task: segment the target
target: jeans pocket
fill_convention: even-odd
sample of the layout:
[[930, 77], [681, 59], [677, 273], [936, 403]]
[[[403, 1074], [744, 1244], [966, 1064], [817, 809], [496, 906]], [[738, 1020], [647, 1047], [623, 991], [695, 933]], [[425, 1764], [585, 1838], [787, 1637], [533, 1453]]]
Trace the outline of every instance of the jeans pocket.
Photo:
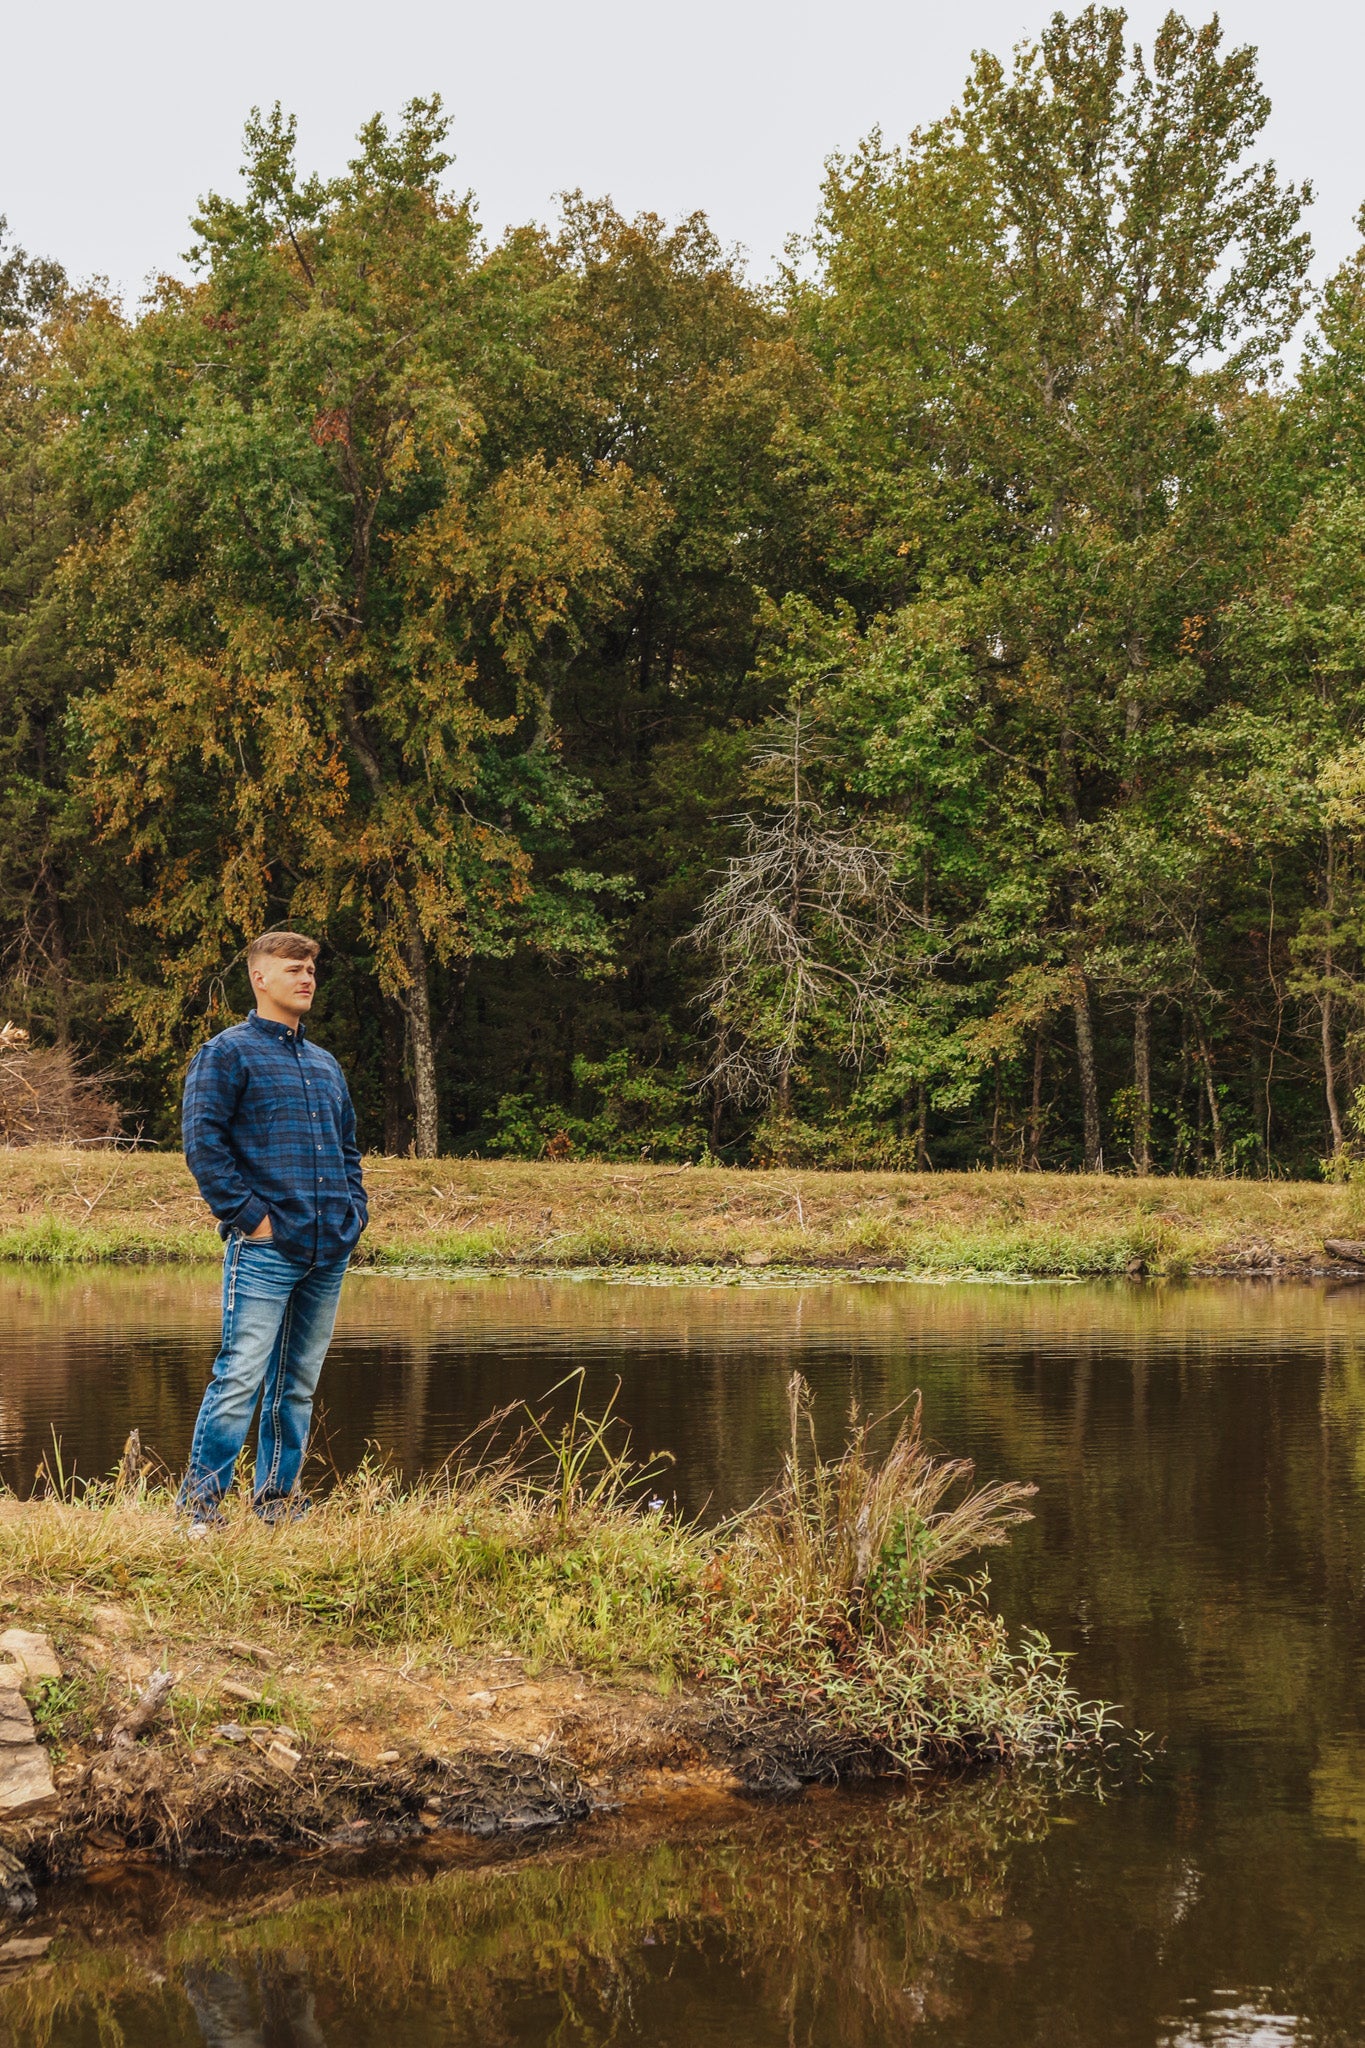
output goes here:
[[228, 1325], [226, 1319], [231, 1317], [235, 1308], [237, 1276], [241, 1250], [246, 1238], [241, 1231], [234, 1228], [229, 1235], [225, 1256], [226, 1269], [225, 1318], [224, 1336], [228, 1335]]

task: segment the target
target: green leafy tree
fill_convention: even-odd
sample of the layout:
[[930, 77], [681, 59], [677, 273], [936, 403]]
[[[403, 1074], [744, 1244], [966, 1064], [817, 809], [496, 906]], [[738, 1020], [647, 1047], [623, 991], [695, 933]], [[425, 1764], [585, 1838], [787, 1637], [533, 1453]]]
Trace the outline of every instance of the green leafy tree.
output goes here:
[[130, 936], [118, 864], [92, 845], [91, 813], [74, 786], [81, 755], [67, 715], [83, 684], [58, 586], [58, 568], [77, 531], [74, 497], [61, 471], [60, 447], [69, 423], [62, 403], [63, 363], [104, 315], [98, 294], [73, 291], [59, 266], [6, 243], [0, 219], [0, 960], [6, 1009], [62, 1046], [77, 1040], [106, 1054], [119, 1049], [106, 1017]]
[[85, 706], [91, 802], [150, 882], [145, 915], [166, 945], [163, 977], [137, 994], [137, 1023], [154, 1044], [208, 997], [244, 935], [276, 913], [321, 931], [350, 914], [372, 952], [380, 990], [402, 1005], [411, 1053], [417, 1152], [434, 1153], [438, 1139], [437, 1061], [430, 992], [431, 965], [526, 943], [592, 965], [607, 951], [600, 878], [569, 866], [552, 889], [538, 883], [528, 842], [563, 830], [592, 806], [587, 787], [564, 769], [549, 712], [548, 673], [591, 615], [617, 603], [628, 547], [656, 522], [655, 502], [621, 464], [578, 465], [504, 452], [479, 408], [504, 342], [497, 280], [485, 274], [470, 206], [441, 196], [445, 125], [437, 102], [413, 102], [397, 134], [372, 120], [344, 177], [299, 178], [292, 125], [276, 115], [249, 125], [244, 198], [210, 198], [197, 221], [200, 284], [164, 284], [146, 316], [111, 337], [85, 370], [71, 460], [91, 480], [95, 532], [70, 563], [70, 587], [87, 601], [86, 639], [106, 678]]
[[[962, 922], [963, 944], [980, 946], [985, 918], [1001, 965], [1020, 850], [1004, 843], [1032, 816], [1015, 946], [1019, 966], [1064, 971], [1074, 1023], [1085, 1165], [1101, 1164], [1101, 1110], [1093, 1000], [1103, 937], [1091, 850], [1098, 827], [1181, 771], [1181, 728], [1216, 709], [1219, 678], [1198, 660], [1198, 629], [1235, 590], [1261, 539], [1261, 519], [1217, 502], [1229, 411], [1272, 369], [1303, 308], [1308, 246], [1299, 218], [1306, 195], [1251, 155], [1269, 110], [1249, 49], [1222, 53], [1217, 22], [1199, 30], [1169, 14], [1148, 56], [1127, 47], [1121, 10], [1090, 7], [1018, 52], [1012, 71], [981, 56], [958, 109], [899, 151], [874, 140], [832, 172], [818, 247], [822, 272], [797, 309], [837, 387], [837, 415], [827, 437], [829, 474], [863, 512], [851, 521], [845, 572], [873, 603], [900, 602], [904, 621], [929, 605], [949, 659], [968, 664], [981, 689], [980, 751], [992, 754], [999, 788], [1034, 796], [997, 806], [1002, 831], [986, 863], [996, 878]], [[917, 769], [909, 762], [904, 797], [913, 803]]]

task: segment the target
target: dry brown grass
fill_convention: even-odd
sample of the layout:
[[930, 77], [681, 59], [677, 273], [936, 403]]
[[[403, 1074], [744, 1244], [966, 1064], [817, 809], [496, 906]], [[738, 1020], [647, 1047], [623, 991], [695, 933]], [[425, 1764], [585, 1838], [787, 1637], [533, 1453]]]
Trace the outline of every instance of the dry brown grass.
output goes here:
[[[423, 1161], [375, 1157], [365, 1162], [373, 1221], [360, 1255], [377, 1262], [475, 1268], [666, 1267], [1066, 1274], [1292, 1271], [1323, 1264], [1324, 1236], [1365, 1237], [1365, 1190], [1348, 1185], [975, 1172], [930, 1175], [670, 1167], [569, 1162]], [[0, 1256], [57, 1262], [116, 1257], [180, 1259], [217, 1256], [212, 1220], [178, 1154], [107, 1154], [67, 1146], [0, 1151]]]

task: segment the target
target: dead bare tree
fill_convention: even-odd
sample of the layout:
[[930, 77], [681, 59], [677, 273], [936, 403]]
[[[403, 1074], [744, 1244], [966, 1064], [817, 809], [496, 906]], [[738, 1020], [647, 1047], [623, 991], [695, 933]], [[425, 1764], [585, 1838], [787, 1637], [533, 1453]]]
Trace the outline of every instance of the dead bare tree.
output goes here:
[[792, 1076], [810, 1028], [819, 1016], [837, 1022], [844, 1058], [857, 1066], [876, 1037], [909, 961], [908, 932], [926, 924], [900, 891], [895, 853], [866, 843], [855, 827], [838, 821], [811, 794], [806, 781], [814, 759], [799, 698], [787, 714], [771, 722], [752, 765], [785, 787], [786, 800], [769, 813], [736, 818], [745, 839], [703, 906], [691, 941], [716, 962], [716, 971], [698, 998], [712, 1023], [713, 1055], [702, 1085], [720, 1097], [740, 1103], [775, 1102], [783, 1119], [790, 1114]]

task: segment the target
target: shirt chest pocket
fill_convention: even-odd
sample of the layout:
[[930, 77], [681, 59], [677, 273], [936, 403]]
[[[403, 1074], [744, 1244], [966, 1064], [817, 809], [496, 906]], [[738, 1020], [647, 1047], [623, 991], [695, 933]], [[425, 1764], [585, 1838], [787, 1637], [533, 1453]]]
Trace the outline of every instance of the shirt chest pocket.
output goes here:
[[293, 1114], [297, 1117], [297, 1080], [293, 1075], [267, 1070], [254, 1073], [238, 1108], [237, 1119], [240, 1130], [250, 1138], [263, 1141], [274, 1135], [289, 1118], [292, 1104]]
[[304, 1098], [309, 1121], [332, 1131], [340, 1125], [343, 1105], [343, 1092], [336, 1078], [324, 1072], [313, 1071], [305, 1076]]

